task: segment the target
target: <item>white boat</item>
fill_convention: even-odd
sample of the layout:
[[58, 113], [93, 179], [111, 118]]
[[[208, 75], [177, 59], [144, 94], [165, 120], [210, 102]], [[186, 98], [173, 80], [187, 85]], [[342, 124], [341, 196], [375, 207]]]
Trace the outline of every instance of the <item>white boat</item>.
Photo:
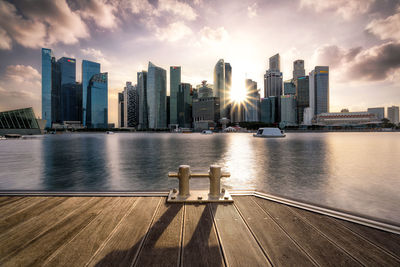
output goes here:
[[205, 134], [211, 134], [214, 133], [210, 130], [204, 130], [200, 133]]
[[252, 135], [255, 137], [271, 138], [275, 138], [284, 137], [286, 136], [283, 131], [278, 128], [259, 128], [256, 134]]

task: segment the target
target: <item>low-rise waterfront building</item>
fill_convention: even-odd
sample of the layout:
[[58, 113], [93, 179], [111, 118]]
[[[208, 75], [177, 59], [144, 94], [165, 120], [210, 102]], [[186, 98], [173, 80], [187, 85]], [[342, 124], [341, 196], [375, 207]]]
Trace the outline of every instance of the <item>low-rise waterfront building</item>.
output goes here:
[[29, 108], [18, 109], [14, 110], [0, 112], [0, 135], [12, 134], [29, 135], [42, 134], [46, 125], [46, 121], [41, 119], [37, 119], [34, 113], [33, 108], [29, 107]]
[[336, 113], [322, 113], [316, 116], [316, 124], [330, 126], [338, 125], [337, 126], [363, 125], [373, 123], [380, 123], [376, 115], [371, 113], [365, 112], [340, 112]]
[[384, 117], [384, 107], [377, 107], [373, 108], [368, 108], [367, 111], [369, 113], [371, 113], [376, 115], [378, 120], [382, 120]]

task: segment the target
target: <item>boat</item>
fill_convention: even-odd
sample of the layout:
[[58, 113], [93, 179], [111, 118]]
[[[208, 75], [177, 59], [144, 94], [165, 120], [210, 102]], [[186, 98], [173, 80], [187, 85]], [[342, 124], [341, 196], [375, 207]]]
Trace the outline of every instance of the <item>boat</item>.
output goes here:
[[205, 134], [211, 134], [214, 133], [210, 130], [204, 130], [200, 133]]
[[278, 128], [274, 128], [270, 127], [271, 128], [259, 128], [256, 134], [252, 135], [255, 137], [272, 138], [281, 138], [286, 136], [283, 131]]
[[108, 134], [114, 134], [114, 132], [110, 131], [105, 132]]

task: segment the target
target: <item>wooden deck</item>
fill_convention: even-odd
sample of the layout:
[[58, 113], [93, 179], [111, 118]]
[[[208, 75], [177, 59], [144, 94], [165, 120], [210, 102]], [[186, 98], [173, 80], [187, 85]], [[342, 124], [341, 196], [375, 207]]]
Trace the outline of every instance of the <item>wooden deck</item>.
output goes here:
[[166, 197], [0, 197], [0, 266], [174, 266], [361, 266], [400, 266], [400, 235], [382, 231], [326, 216], [295, 208], [253, 196], [235, 196], [233, 204], [216, 204], [198, 205], [166, 204]]

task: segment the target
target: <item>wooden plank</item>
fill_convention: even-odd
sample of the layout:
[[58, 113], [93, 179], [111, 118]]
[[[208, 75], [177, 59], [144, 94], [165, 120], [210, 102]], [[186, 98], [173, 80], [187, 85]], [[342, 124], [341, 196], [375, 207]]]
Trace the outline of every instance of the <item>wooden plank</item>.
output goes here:
[[88, 262], [88, 266], [111, 266], [117, 263], [121, 266], [130, 266], [136, 258], [145, 236], [149, 228], [160, 201], [165, 201], [165, 198], [153, 197], [141, 197], [134, 203], [134, 207], [115, 229], [106, 241], [102, 244], [98, 250]]
[[96, 217], [86, 228], [73, 238], [70, 242], [54, 253], [49, 258], [44, 265], [53, 266], [71, 266], [71, 261], [77, 266], [84, 266], [104, 242], [118, 224], [129, 212], [137, 198], [131, 197], [121, 197], [119, 198], [115, 198], [114, 202], [107, 205], [98, 217]]
[[184, 225], [184, 229], [183, 252], [181, 266], [223, 266], [224, 263], [219, 244], [215, 229], [210, 207], [210, 205], [195, 205], [185, 204]]
[[76, 209], [76, 211], [70, 216], [65, 217], [65, 219], [58, 223], [28, 243], [22, 246], [10, 257], [2, 262], [2, 266], [41, 266], [52, 253], [65, 243], [66, 243], [70, 240], [84, 228], [100, 213], [104, 206], [115, 200], [115, 198], [99, 198], [99, 197], [87, 205], [84, 205]]
[[52, 227], [59, 222], [74, 212], [79, 208], [92, 203], [94, 200], [93, 198], [75, 197], [71, 197], [59, 205], [52, 209], [48, 210], [40, 215], [32, 218], [7, 231], [0, 234], [0, 259], [7, 256], [15, 250], [19, 248], [26, 243], [29, 242], [45, 231]]
[[300, 265], [301, 266], [310, 266], [315, 264], [308, 255], [301, 250], [298, 246], [272, 218], [253, 201], [251, 196], [245, 197], [234, 197], [235, 204], [243, 216], [243, 217], [261, 245], [273, 265], [290, 266]]
[[301, 219], [301, 217], [294, 213], [285, 205], [256, 197], [252, 197], [253, 202], [254, 201], [281, 226], [292, 239], [316, 262], [321, 266], [360, 266], [360, 264], [324, 236], [319, 232], [314, 229], [311, 225]]
[[340, 219], [340, 223], [354, 232], [360, 235], [366, 239], [384, 249], [389, 253], [390, 253], [399, 260], [400, 254], [400, 235], [388, 232], [361, 225], [341, 220]]
[[3, 203], [3, 202], [8, 200], [9, 198], [10, 200], [10, 196], [1, 196], [0, 199], [0, 204]]
[[289, 208], [305, 219], [317, 229], [342, 248], [364, 265], [381, 266], [400, 266], [400, 262], [388, 253], [360, 237], [341, 225], [336, 219], [323, 215], [295, 208]]
[[52, 198], [46, 197], [35, 197], [33, 204], [8, 217], [4, 218], [0, 220], [0, 233], [7, 231], [12, 228], [27, 220], [39, 215], [44, 212], [55, 207], [67, 199], [68, 198], [62, 197], [56, 197]]
[[272, 266], [261, 249], [234, 206], [235, 205], [229, 204], [225, 205], [212, 203], [211, 205], [214, 218], [218, 234], [225, 258], [225, 261], [228, 266]]
[[173, 204], [168, 204], [164, 202], [160, 204], [160, 208], [146, 238], [135, 265], [136, 266], [178, 266], [180, 259], [181, 244], [183, 216], [183, 205], [175, 203]]
[[25, 198], [21, 198], [7, 205], [0, 207], [0, 213], [2, 216], [2, 218], [6, 218], [11, 215], [20, 211], [38, 202], [38, 198], [32, 197], [23, 197]]
[[21, 197], [13, 196], [11, 197], [7, 197], [2, 201], [0, 203], [0, 207], [2, 207], [6, 205], [10, 204], [23, 198]]

